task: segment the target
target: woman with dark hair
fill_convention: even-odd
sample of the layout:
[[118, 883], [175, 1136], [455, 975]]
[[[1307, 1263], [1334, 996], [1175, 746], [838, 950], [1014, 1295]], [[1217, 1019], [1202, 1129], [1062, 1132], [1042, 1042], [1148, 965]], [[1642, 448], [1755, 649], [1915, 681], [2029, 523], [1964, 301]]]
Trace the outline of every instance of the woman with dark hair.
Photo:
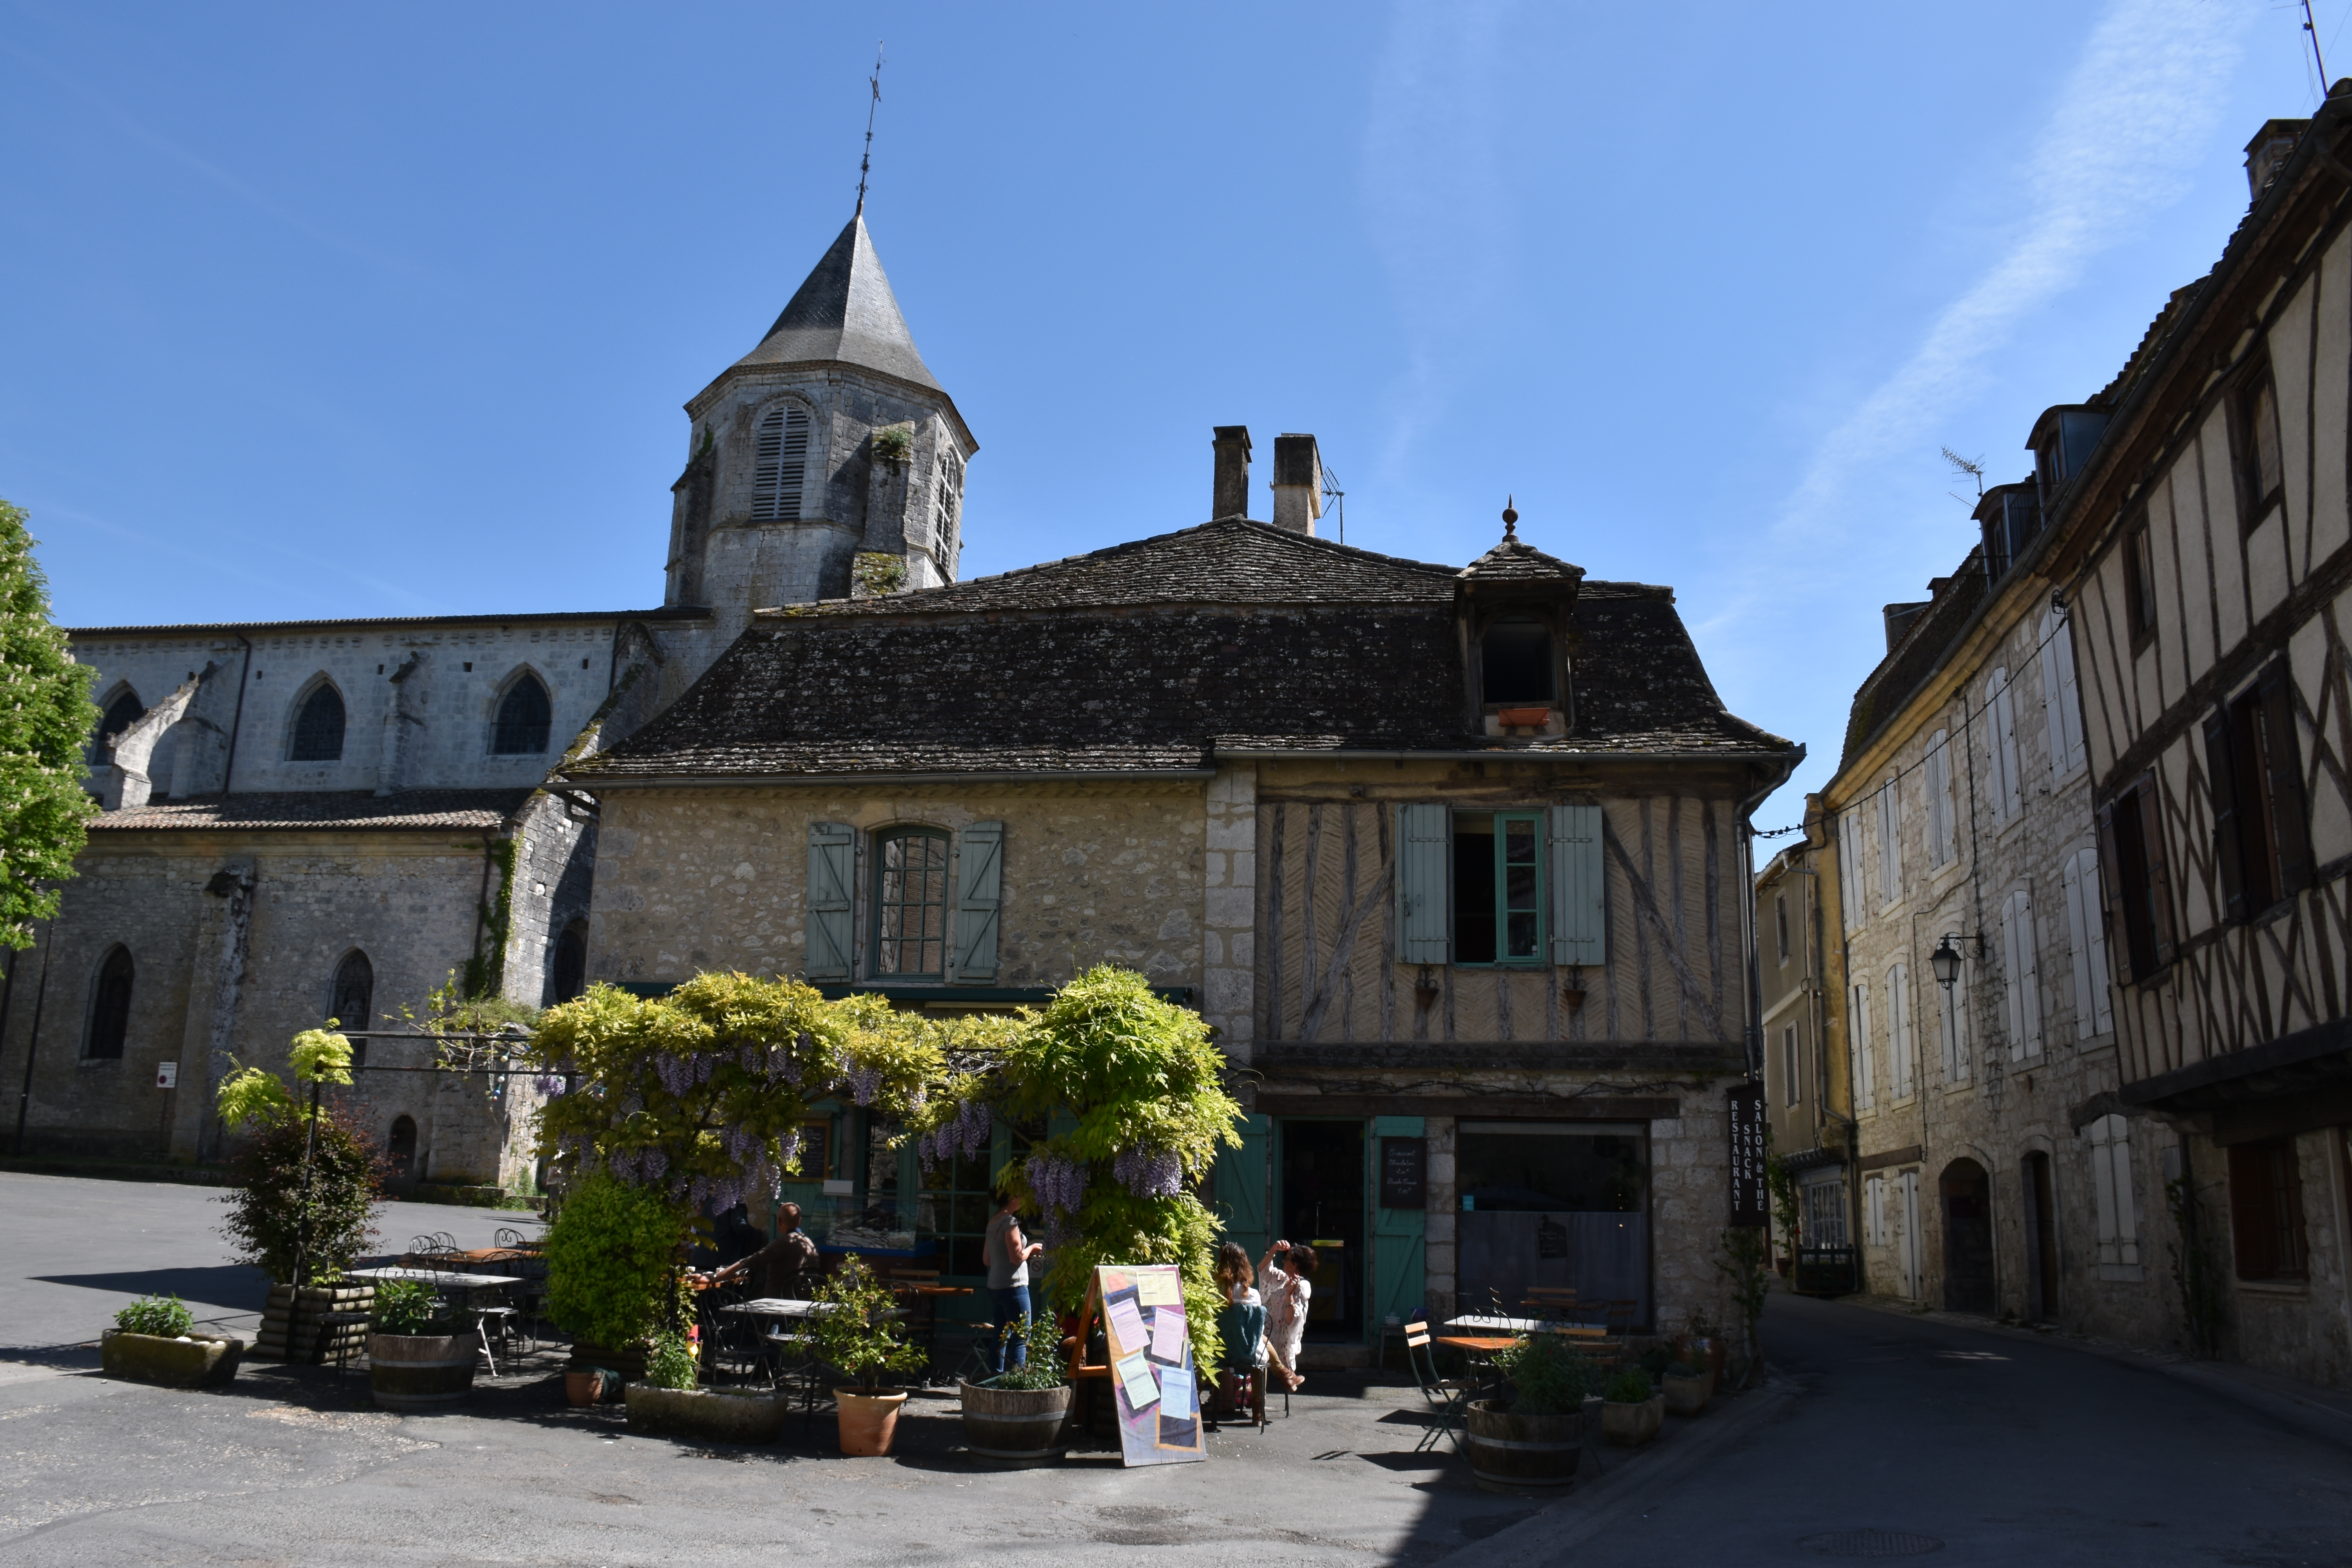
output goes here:
[[1268, 1312], [1267, 1337], [1270, 1356], [1292, 1391], [1297, 1390], [1305, 1382], [1297, 1367], [1311, 1294], [1311, 1279], [1318, 1262], [1312, 1247], [1276, 1239], [1256, 1268]]

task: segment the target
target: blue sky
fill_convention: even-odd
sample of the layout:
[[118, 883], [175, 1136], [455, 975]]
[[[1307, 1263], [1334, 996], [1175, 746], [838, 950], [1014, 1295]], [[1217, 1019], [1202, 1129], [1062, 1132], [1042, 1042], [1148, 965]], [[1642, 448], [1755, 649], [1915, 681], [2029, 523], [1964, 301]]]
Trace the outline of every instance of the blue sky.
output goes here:
[[[1314, 431], [1344, 488], [1349, 543], [1458, 563], [1490, 545], [1511, 492], [1527, 538], [1603, 577], [1669, 583], [1731, 708], [1811, 748], [1800, 778], [1757, 817], [1775, 826], [1833, 769], [1848, 698], [1884, 650], [1879, 609], [1958, 562], [1972, 536], [1940, 446], [2017, 478], [2033, 416], [2110, 380], [2168, 292], [2207, 271], [2247, 203], [2241, 149], [2264, 118], [2307, 114], [2319, 96], [2297, 10], [2268, 0], [2113, 0], [2105, 5], [1279, 5], [80, 6], [0, 4], [0, 493], [32, 510], [61, 621], [91, 624], [638, 606], [660, 602], [670, 485], [685, 458], [683, 402], [755, 342], [850, 212], [875, 41], [888, 47], [868, 219], [919, 344], [982, 443], [970, 473], [965, 572], [987, 573], [1199, 522], [1209, 510], [1211, 425], [1248, 423], [1267, 478], [1275, 432]], [[2352, 68], [2352, 0], [2325, 0], [2319, 34]]]

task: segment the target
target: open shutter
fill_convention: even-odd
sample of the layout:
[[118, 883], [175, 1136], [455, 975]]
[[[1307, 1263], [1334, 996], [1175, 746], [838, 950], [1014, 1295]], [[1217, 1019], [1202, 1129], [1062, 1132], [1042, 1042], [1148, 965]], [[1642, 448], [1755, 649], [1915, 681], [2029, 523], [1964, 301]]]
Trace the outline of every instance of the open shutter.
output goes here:
[[961, 981], [992, 979], [996, 973], [1000, 920], [1003, 822], [992, 821], [970, 824], [959, 837], [955, 976]]
[[845, 825], [821, 822], [810, 824], [805, 975], [809, 980], [845, 981], [851, 977], [853, 889], [855, 878], [855, 832]]
[[2128, 810], [2129, 795], [2098, 808], [2097, 823], [2108, 952], [2117, 984], [2131, 984], [2135, 979], [2129, 922], [2123, 890], [2126, 882], [2120, 858], [2116, 817], [2119, 805]]
[[2283, 894], [2292, 895], [2313, 885], [2315, 870], [2301, 769], [2293, 685], [2285, 660], [2280, 658], [2264, 670], [2257, 684], [2263, 717], [2269, 788]]
[[2147, 869], [2146, 888], [2152, 934], [2154, 967], [2160, 970], [2169, 965], [2175, 957], [2175, 931], [2158, 782], [2152, 770], [2142, 776], [2133, 796], [2139, 816], [2142, 855]]
[[1248, 1112], [1236, 1129], [1243, 1141], [1240, 1148], [1220, 1148], [1217, 1152], [1211, 1182], [1213, 1210], [1223, 1225], [1223, 1239], [1240, 1245], [1254, 1261], [1262, 1256], [1273, 1238], [1268, 1226], [1267, 1181], [1272, 1119], [1265, 1115]]
[[1425, 1207], [1392, 1208], [1378, 1204], [1384, 1138], [1425, 1138], [1426, 1119], [1417, 1116], [1373, 1117], [1369, 1150], [1368, 1188], [1374, 1195], [1372, 1311], [1384, 1318], [1416, 1319], [1425, 1293]]
[[1449, 879], [1450, 826], [1448, 808], [1437, 804], [1406, 804], [1397, 807], [1398, 837], [1396, 889], [1399, 962], [1412, 963], [1444, 963], [1448, 957], [1447, 889]]
[[2021, 1047], [2027, 1056], [2038, 1056], [2042, 1048], [2042, 1025], [2038, 966], [2039, 944], [2035, 918], [2030, 895], [2021, 890], [2013, 897], [2018, 910], [2014, 924], [2019, 954], [2018, 982], [2020, 988]]
[[1599, 965], [1606, 963], [1605, 889], [1601, 808], [1596, 805], [1557, 805], [1549, 810], [1553, 891], [1552, 963], [1561, 965]]
[[2228, 714], [2224, 708], [2204, 721], [2208, 788], [2213, 816], [2214, 847], [2225, 920], [2233, 922], [2244, 921], [2248, 913], [2243, 874], [2242, 850]]

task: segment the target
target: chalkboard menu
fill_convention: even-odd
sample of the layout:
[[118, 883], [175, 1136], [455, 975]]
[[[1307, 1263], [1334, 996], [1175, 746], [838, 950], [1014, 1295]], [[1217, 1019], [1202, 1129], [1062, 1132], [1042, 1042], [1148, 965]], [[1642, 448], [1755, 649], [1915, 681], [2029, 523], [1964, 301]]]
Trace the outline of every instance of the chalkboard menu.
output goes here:
[[1426, 1140], [1419, 1137], [1384, 1137], [1381, 1140], [1380, 1205], [1387, 1208], [1418, 1209], [1425, 1207]]
[[1761, 1227], [1769, 1223], [1765, 1168], [1768, 1131], [1765, 1090], [1760, 1083], [1746, 1083], [1731, 1088], [1728, 1092], [1729, 1152], [1729, 1226], [1736, 1227]]

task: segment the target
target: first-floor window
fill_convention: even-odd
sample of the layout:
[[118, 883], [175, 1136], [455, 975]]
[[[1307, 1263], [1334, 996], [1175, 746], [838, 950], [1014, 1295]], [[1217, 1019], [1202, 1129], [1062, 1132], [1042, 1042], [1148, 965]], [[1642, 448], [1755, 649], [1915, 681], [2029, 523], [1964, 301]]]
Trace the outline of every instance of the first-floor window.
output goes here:
[[1874, 1043], [1871, 1025], [1868, 987], [1866, 984], [1855, 984], [1852, 988], [1852, 1015], [1850, 1025], [1854, 1049], [1856, 1079], [1855, 1092], [1858, 1104], [1865, 1106], [1874, 1102], [1873, 1059]]
[[874, 908], [873, 969], [877, 975], [935, 979], [944, 974], [949, 838], [943, 832], [919, 828], [887, 831], [877, 842]]
[[1539, 814], [1532, 813], [1455, 813], [1454, 819], [1453, 858], [1454, 916], [1454, 963], [1465, 964], [1535, 963], [1543, 961], [1543, 923], [1541, 832]]
[[1910, 993], [1906, 964], [1898, 963], [1891, 966], [1887, 977], [1888, 999], [1888, 1039], [1891, 1095], [1899, 1100], [1913, 1092], [1916, 1057], [1911, 1023]]
[[1782, 1035], [1784, 1102], [1790, 1107], [1799, 1104], [1801, 1099], [1798, 1035], [1797, 1027], [1792, 1024], [1783, 1028]]
[[1873, 1175], [1866, 1178], [1864, 1184], [1864, 1220], [1867, 1243], [1874, 1247], [1885, 1247], [1888, 1243], [1885, 1199], [1885, 1184], [1884, 1176]]
[[2233, 1145], [2228, 1151], [2231, 1212], [2237, 1278], [2245, 1280], [2300, 1281], [2308, 1278], [2307, 1250], [2299, 1169], [2293, 1138], [2282, 1137]]
[[2160, 792], [2151, 770], [2099, 811], [2103, 887], [2109, 902], [2110, 958], [2120, 982], [2145, 982], [2169, 965], [2174, 956], [2174, 932]]
[[1804, 1210], [1804, 1237], [1809, 1247], [1847, 1247], [1845, 1185], [1842, 1178], [1811, 1183], [1803, 1188]]
[[2137, 1266], [2139, 1259], [2135, 1186], [2128, 1121], [2123, 1115], [2112, 1114], [2097, 1119], [2086, 1129], [2090, 1149], [2097, 1236], [2097, 1261], [2102, 1268]]

